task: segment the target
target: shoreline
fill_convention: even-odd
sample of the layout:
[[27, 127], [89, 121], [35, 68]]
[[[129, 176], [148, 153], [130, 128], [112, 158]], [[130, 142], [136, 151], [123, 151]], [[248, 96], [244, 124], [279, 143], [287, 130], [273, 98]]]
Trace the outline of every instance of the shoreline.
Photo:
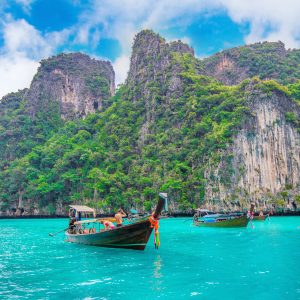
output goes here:
[[[0, 220], [3, 219], [65, 219], [70, 217], [67, 215], [35, 215], [15, 216], [6, 216], [2, 215], [4, 216], [0, 216]], [[289, 212], [277, 212], [273, 213], [270, 217], [291, 216], [300, 216], [300, 211], [291, 211]], [[191, 219], [194, 215], [194, 213], [187, 213], [180, 212], [176, 213], [173, 213], [167, 216], [170, 218], [191, 217]], [[103, 214], [99, 215], [96, 215], [96, 219], [97, 218], [113, 217], [113, 215], [112, 214]]]

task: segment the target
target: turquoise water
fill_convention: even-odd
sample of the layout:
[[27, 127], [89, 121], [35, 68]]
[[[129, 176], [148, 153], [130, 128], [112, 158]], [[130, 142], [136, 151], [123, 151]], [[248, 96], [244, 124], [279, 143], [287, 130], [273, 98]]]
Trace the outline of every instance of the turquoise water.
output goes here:
[[159, 250], [154, 249], [152, 236], [144, 252], [128, 250], [111, 249], [65, 243], [63, 234], [51, 238], [47, 232], [54, 232], [66, 227], [67, 220], [60, 219], [8, 220], [0, 220], [1, 229], [0, 234], [1, 241], [0, 250], [0, 299], [149, 299], [296, 299], [300, 299], [300, 227], [300, 217], [274, 217], [268, 222], [255, 222], [255, 228], [233, 229], [218, 229], [198, 228], [191, 226], [191, 222], [184, 219], [165, 219], [160, 221], [161, 245]]

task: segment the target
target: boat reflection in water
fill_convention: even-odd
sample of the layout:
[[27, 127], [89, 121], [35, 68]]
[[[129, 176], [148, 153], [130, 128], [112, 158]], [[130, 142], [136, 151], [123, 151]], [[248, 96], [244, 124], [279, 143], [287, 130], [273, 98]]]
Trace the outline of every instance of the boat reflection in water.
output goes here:
[[[160, 215], [165, 206], [165, 203], [168, 195], [164, 193], [160, 193], [155, 212], [151, 215], [129, 220], [120, 227], [112, 226], [106, 231], [102, 223], [116, 221], [112, 218], [105, 218], [95, 219], [73, 222], [66, 233], [68, 243], [69, 242], [102, 247], [117, 248], [122, 248], [138, 250], [144, 250], [154, 227], [156, 226]], [[73, 206], [70, 207], [82, 213], [95, 213], [93, 209], [85, 206]]]
[[162, 264], [162, 260], [160, 256], [161, 255], [157, 255], [156, 260], [154, 262], [154, 278], [160, 278], [162, 277], [161, 270]]
[[195, 215], [194, 216], [193, 223], [195, 226], [202, 227], [245, 227], [248, 225], [249, 219], [247, 215], [243, 213], [238, 213], [218, 214], [205, 209], [197, 209], [197, 211]]

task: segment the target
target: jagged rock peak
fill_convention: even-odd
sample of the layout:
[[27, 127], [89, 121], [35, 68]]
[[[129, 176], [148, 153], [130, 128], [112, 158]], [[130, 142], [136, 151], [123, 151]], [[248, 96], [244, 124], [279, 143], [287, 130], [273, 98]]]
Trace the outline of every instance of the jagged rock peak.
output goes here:
[[154, 42], [159, 43], [164, 43], [167, 41], [158, 34], [151, 30], [147, 29], [140, 31], [136, 36], [135, 35], [133, 46], [133, 52], [134, 50], [134, 49], [139, 48], [148, 44], [148, 45]]
[[194, 55], [194, 51], [191, 47], [179, 40], [177, 41], [173, 41], [169, 43], [166, 42], [166, 40], [156, 33], [151, 30], [145, 29], [147, 30], [143, 30], [136, 35], [134, 41], [132, 50], [133, 54], [138, 51], [139, 52], [148, 53], [155, 52], [159, 47], [163, 46], [167, 48], [172, 52], [189, 53], [193, 55]]
[[[254, 76], [258, 76], [262, 79], [275, 79], [282, 83], [290, 83], [296, 81], [300, 76], [299, 70], [300, 52], [299, 50], [286, 50], [283, 42], [280, 41], [276, 42], [261, 42], [229, 49], [223, 51], [202, 60], [204, 66], [205, 74], [213, 77], [225, 84], [230, 85], [234, 85], [239, 83], [245, 79], [250, 78]], [[293, 73], [293, 76], [288, 75]]]
[[189, 53], [194, 56], [194, 49], [192, 48], [188, 45], [184, 43], [180, 40], [176, 41], [174, 41], [169, 43], [170, 49], [171, 51], [183, 53]]
[[127, 83], [135, 81], [142, 82], [141, 77], [148, 81], [152, 78], [164, 71], [169, 67], [172, 57], [172, 53], [176, 52], [182, 54], [187, 53], [193, 56], [195, 51], [187, 45], [179, 41], [175, 41], [168, 43], [159, 34], [155, 33], [151, 30], [144, 30], [139, 33], [135, 37], [132, 49], [131, 61], [130, 65], [130, 69], [128, 74]]
[[91, 58], [87, 55], [80, 53], [71, 53], [67, 54], [63, 53], [41, 61], [41, 64], [36, 75], [34, 77], [30, 87], [25, 96], [30, 114], [34, 117], [37, 112], [41, 109], [46, 108], [51, 101], [59, 104], [59, 109], [61, 117], [65, 119], [71, 119], [75, 117], [82, 117], [91, 112], [94, 112], [101, 109], [103, 105], [103, 101], [114, 94], [115, 86], [115, 76], [113, 68], [110, 62], [106, 61], [102, 61]]
[[[50, 68], [52, 67], [56, 68], [59, 67], [59, 68], [68, 70], [71, 67], [67, 64], [70, 63], [74, 63], [78, 66], [87, 66], [91, 64], [96, 65], [108, 65], [106, 66], [111, 67], [110, 61], [101, 61], [79, 52], [74, 52], [76, 53], [61, 53], [57, 55], [48, 58], [41, 61], [40, 64], [41, 64], [40, 68], [46, 67]], [[57, 64], [60, 63], [60, 65]]]
[[251, 49], [251, 50], [256, 52], [259, 53], [262, 51], [266, 52], [266, 51], [270, 52], [274, 52], [280, 54], [286, 54], [285, 44], [283, 42], [279, 41], [275, 42], [263, 41], [264, 42], [259, 42], [251, 44], [240, 46], [224, 50], [216, 54], [216, 55], [219, 54], [233, 52], [238, 51], [242, 49]]
[[183, 92], [183, 84], [181, 74], [183, 67], [175, 58], [179, 55], [186, 55], [193, 56], [194, 52], [189, 46], [179, 41], [168, 43], [159, 35], [150, 30], [144, 30], [136, 35], [133, 46], [129, 72], [126, 83], [128, 88], [127, 97], [133, 102], [144, 103], [146, 113], [145, 120], [141, 130], [141, 142], [143, 143], [145, 136], [151, 132], [150, 128], [152, 123], [158, 118], [156, 112], [158, 106], [163, 106], [168, 107], [171, 98], [178, 98]]

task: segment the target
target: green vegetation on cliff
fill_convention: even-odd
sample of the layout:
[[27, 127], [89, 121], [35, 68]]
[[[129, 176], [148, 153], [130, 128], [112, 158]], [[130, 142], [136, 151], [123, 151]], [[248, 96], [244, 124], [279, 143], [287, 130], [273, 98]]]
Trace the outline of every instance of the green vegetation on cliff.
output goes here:
[[[171, 99], [169, 104], [159, 102], [155, 114], [155, 122], [151, 124], [150, 133], [141, 138], [141, 129], [145, 119], [145, 106], [142, 99], [134, 103], [127, 98], [128, 92], [126, 86], [122, 86], [112, 100], [113, 104], [103, 113], [90, 115], [84, 120], [70, 121], [45, 143], [34, 148], [29, 154], [14, 162], [1, 174], [2, 190], [1, 198], [7, 201], [17, 201], [21, 192], [24, 201], [30, 201], [32, 208], [37, 206], [46, 207], [49, 213], [54, 213], [58, 203], [65, 204], [73, 201], [78, 202], [83, 199], [91, 205], [108, 210], [117, 206], [134, 207], [149, 209], [158, 192], [163, 190], [169, 192], [174, 206], [181, 210], [188, 210], [197, 206], [203, 201], [205, 180], [204, 174], [208, 159], [216, 164], [225, 157], [218, 150], [226, 148], [241, 122], [250, 110], [245, 106], [244, 85], [233, 87], [224, 86], [211, 78], [195, 74], [192, 69], [181, 73], [185, 86], [184, 95], [177, 99]], [[231, 177], [228, 169], [223, 175], [225, 183]]]
[[[296, 102], [300, 100], [299, 82], [284, 86], [273, 80], [263, 81], [257, 78], [245, 80], [238, 85], [226, 86], [211, 77], [201, 75], [203, 64], [192, 56], [190, 51], [179, 43], [175, 45], [179, 52], [169, 52], [165, 49], [155, 57], [147, 56], [148, 47], [144, 52], [140, 64], [145, 69], [137, 71], [139, 81], [130, 80], [118, 90], [116, 94], [104, 103], [104, 111], [88, 115], [85, 119], [77, 119], [63, 123], [57, 119], [56, 107], [49, 106], [50, 113], [33, 120], [24, 113], [22, 96], [15, 94], [1, 104], [6, 105], [4, 114], [0, 115], [1, 135], [0, 146], [2, 158], [0, 177], [0, 211], [10, 207], [30, 207], [29, 214], [36, 208], [53, 215], [58, 208], [72, 202], [85, 203], [107, 212], [119, 206], [127, 208], [134, 207], [140, 210], [149, 210], [159, 190], [170, 193], [171, 208], [184, 211], [190, 210], [202, 204], [205, 198], [205, 187], [208, 180], [213, 180], [213, 172], [209, 172], [221, 162], [227, 166], [220, 171], [220, 181], [224, 186], [230, 187], [233, 170], [231, 163], [233, 154], [225, 151], [233, 142], [233, 138], [245, 120], [252, 118], [249, 100], [250, 93], [269, 95], [277, 93], [293, 98]], [[100, 76], [92, 76], [85, 79], [86, 86], [90, 88], [92, 94], [106, 98], [109, 92], [108, 80]], [[299, 127], [299, 115], [293, 111], [286, 111], [286, 120]], [[160, 43], [166, 43], [161, 38], [153, 35], [160, 50]], [[268, 49], [261, 58], [253, 58], [256, 64], [267, 55]], [[240, 53], [240, 57], [252, 58], [250, 54]], [[166, 65], [164, 72], [158, 72], [161, 65]], [[17, 142], [10, 138], [19, 133]], [[292, 71], [295, 78], [299, 78], [298, 71]], [[12, 130], [16, 123], [19, 130]], [[49, 118], [49, 123], [40, 121]], [[256, 74], [265, 77], [264, 73]], [[169, 88], [175, 85], [174, 91]]]
[[30, 151], [36, 145], [44, 143], [49, 137], [62, 123], [59, 115], [58, 106], [54, 103], [49, 103], [47, 109], [38, 113], [35, 119], [31, 119], [26, 109], [26, 102], [24, 98], [25, 90], [15, 93], [9, 94], [3, 98], [0, 104], [0, 164], [1, 168], [4, 168], [17, 158], [20, 158]]
[[214, 76], [223, 82], [230, 84], [235, 84], [241, 82], [241, 80], [255, 76], [259, 76], [260, 79], [275, 79], [282, 84], [293, 83], [300, 79], [300, 49], [286, 50], [283, 42], [262, 42], [226, 50], [216, 54], [203, 60], [203, 67], [209, 75]]

